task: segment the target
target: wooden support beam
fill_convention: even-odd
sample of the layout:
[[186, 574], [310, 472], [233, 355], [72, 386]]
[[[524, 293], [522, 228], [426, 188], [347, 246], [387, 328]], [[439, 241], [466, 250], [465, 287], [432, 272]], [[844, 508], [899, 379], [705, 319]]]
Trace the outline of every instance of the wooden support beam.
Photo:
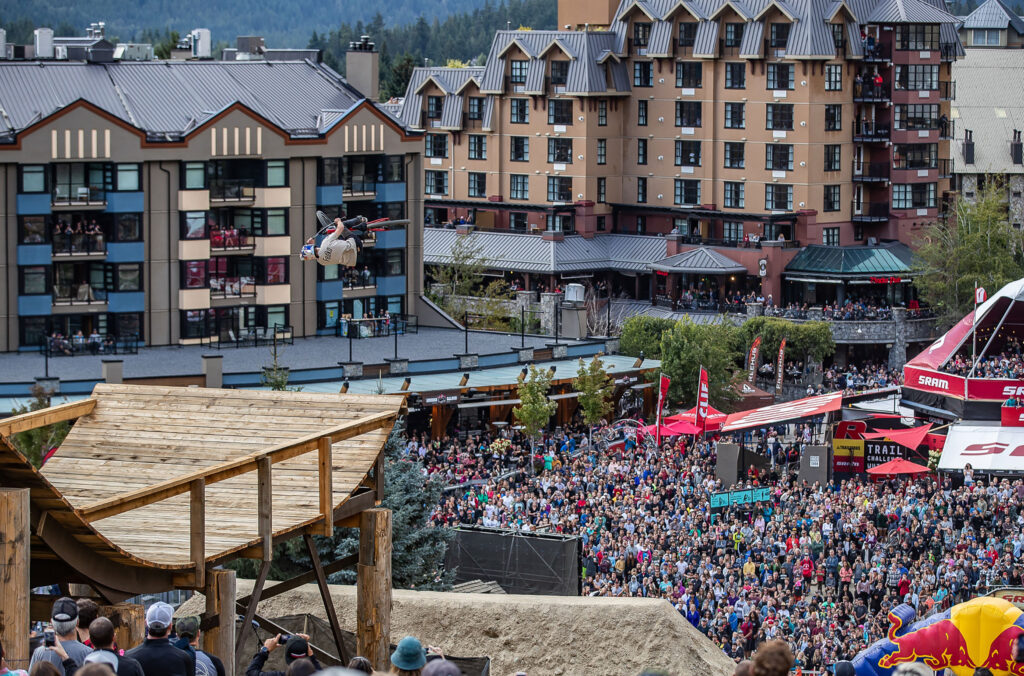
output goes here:
[[245, 611], [243, 623], [237, 628], [235, 636], [235, 654], [236, 660], [239, 659], [238, 651], [242, 646], [242, 633], [248, 629], [256, 612], [271, 564], [268, 560], [262, 563]]
[[97, 400], [93, 398], [59, 405], [6, 418], [0, 424], [0, 436], [9, 437], [17, 433], [57, 423], [75, 419], [90, 414], [94, 410]]
[[321, 438], [318, 442], [318, 467], [319, 489], [319, 510], [323, 520], [318, 534], [329, 537], [333, 534], [334, 525], [333, 510], [333, 483], [332, 460], [332, 444], [330, 438]]
[[319, 432], [238, 458], [215, 466], [202, 469], [138, 490], [115, 496], [80, 508], [76, 512], [88, 521], [96, 521], [176, 496], [188, 492], [191, 481], [202, 477], [207, 485], [233, 478], [240, 475], [257, 470], [256, 461], [266, 456], [273, 463], [282, 462], [319, 449], [320, 438], [327, 438], [333, 443], [350, 439], [375, 430], [393, 426], [397, 415], [391, 412], [384, 412], [366, 416], [323, 432]]
[[375, 498], [375, 506], [379, 506], [384, 499], [386, 493], [385, 454], [382, 450], [375, 463], [374, 476], [375, 481], [374, 486], [376, 495]]
[[195, 569], [195, 580], [194, 585], [197, 589], [205, 586], [205, 568], [206, 564], [205, 547], [205, 481], [201, 478], [193, 480], [190, 484], [190, 560]]
[[315, 544], [311, 535], [305, 533], [303, 537], [310, 556], [312, 566], [317, 582], [329, 623], [342, 664], [347, 664], [349, 657], [345, 648], [342, 634], [335, 607], [327, 583], [326, 577]]
[[0, 489], [0, 642], [3, 646], [7, 661], [12, 669], [28, 669], [30, 656], [29, 651], [28, 629], [30, 625], [30, 544], [31, 540], [30, 517], [30, 489]]
[[369, 660], [375, 669], [385, 671], [389, 662], [390, 648], [390, 624], [392, 597], [391, 580], [392, 530], [392, 514], [390, 509], [374, 508], [361, 513], [359, 554], [360, 560], [357, 571], [357, 652]]
[[266, 561], [271, 561], [273, 552], [272, 499], [272, 466], [270, 458], [260, 458], [257, 462], [258, 484], [258, 533], [261, 540], [262, 551], [261, 560]]
[[232, 675], [236, 673], [234, 666], [235, 660], [236, 578], [234, 570], [214, 569], [208, 572], [204, 589], [205, 601], [205, 609], [204, 618], [217, 617], [216, 625], [205, 630], [202, 636], [202, 649], [219, 657], [224, 664], [226, 674]]
[[[261, 597], [263, 601], [317, 580], [316, 570], [310, 570], [289, 579], [278, 583], [264, 590]], [[325, 575], [330, 575], [343, 569], [356, 566], [358, 562], [358, 554], [354, 554], [322, 566]], [[246, 604], [252, 597], [248, 595], [238, 599], [239, 604]]]

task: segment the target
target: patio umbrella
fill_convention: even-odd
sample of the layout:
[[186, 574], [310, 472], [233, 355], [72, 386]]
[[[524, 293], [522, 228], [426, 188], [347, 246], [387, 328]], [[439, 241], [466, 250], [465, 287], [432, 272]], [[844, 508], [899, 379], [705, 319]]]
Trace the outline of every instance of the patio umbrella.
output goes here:
[[[685, 432], [680, 431], [673, 426], [661, 425], [660, 430], [660, 434], [662, 437], [675, 436], [679, 436], [686, 433]], [[651, 425], [643, 426], [642, 428], [644, 435], [658, 436], [658, 425]]]
[[867, 470], [868, 474], [880, 476], [910, 475], [931, 472], [927, 467], [899, 458], [897, 458]]

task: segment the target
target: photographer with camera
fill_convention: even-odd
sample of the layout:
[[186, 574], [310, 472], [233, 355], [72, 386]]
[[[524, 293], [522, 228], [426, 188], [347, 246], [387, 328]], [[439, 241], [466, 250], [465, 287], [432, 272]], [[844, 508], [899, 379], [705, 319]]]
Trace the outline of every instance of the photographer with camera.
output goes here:
[[253, 658], [245, 673], [245, 676], [285, 676], [286, 672], [273, 670], [269, 671], [262, 670], [272, 652], [283, 644], [285, 648], [285, 665], [291, 665], [295, 660], [309, 659], [317, 671], [321, 671], [322, 667], [314, 655], [308, 641], [308, 635], [302, 634], [286, 635], [278, 634], [272, 638], [267, 639]]

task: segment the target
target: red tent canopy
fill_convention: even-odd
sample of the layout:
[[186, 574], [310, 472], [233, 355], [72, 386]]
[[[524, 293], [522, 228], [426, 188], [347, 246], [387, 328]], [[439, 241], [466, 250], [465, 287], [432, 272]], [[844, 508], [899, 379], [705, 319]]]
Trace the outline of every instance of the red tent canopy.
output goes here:
[[928, 468], [912, 462], [899, 458], [897, 458], [867, 470], [868, 474], [879, 476], [889, 476], [926, 473], [930, 471]]
[[684, 422], [675, 422], [662, 426], [673, 430], [672, 434], [679, 435], [696, 435], [701, 433], [702, 431], [699, 427], [691, 423], [683, 421]]
[[[706, 431], [715, 431], [720, 430], [728, 415], [708, 405]], [[686, 411], [664, 418], [663, 422], [668, 424], [675, 423], [688, 423], [696, 425], [696, 406]]]
[[932, 423], [928, 423], [918, 427], [907, 429], [897, 429], [887, 430], [883, 429], [872, 432], [865, 432], [861, 435], [867, 439], [876, 439], [887, 438], [899, 444], [911, 449], [917, 449], [922, 443], [932, 427]]

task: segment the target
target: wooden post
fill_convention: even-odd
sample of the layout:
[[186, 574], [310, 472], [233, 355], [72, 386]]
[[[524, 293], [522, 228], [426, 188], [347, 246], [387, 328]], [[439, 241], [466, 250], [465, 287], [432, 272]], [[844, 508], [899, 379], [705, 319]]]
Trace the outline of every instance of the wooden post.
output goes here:
[[360, 516], [360, 535], [359, 562], [357, 571], [357, 646], [358, 654], [367, 658], [376, 670], [386, 671], [389, 662], [390, 638], [390, 619], [392, 599], [391, 576], [392, 530], [392, 510], [380, 508], [363, 511]]
[[109, 618], [114, 627], [115, 641], [118, 647], [126, 650], [136, 646], [142, 644], [146, 637], [145, 610], [144, 605], [123, 603], [121, 604], [100, 606], [98, 616]]
[[231, 675], [235, 674], [235, 659], [236, 579], [234, 570], [211, 569], [206, 576], [206, 585], [204, 589], [206, 607], [205, 617], [217, 617], [217, 624], [202, 634], [202, 649], [220, 658], [224, 664], [226, 674]]
[[333, 535], [334, 526], [333, 511], [332, 446], [332, 439], [328, 436], [318, 439], [319, 501], [319, 509], [323, 519], [320, 530], [317, 534], [329, 537]]
[[0, 489], [0, 640], [3, 644], [7, 663], [14, 669], [28, 669], [29, 661], [30, 589], [30, 489]]
[[195, 568], [195, 580], [194, 584], [197, 589], [205, 586], [205, 568], [206, 564], [205, 547], [205, 480], [201, 478], [192, 481], [190, 485], [190, 559]]
[[262, 548], [262, 561], [268, 561], [272, 560], [273, 542], [272, 517], [272, 465], [269, 458], [260, 458], [257, 462], [258, 484], [258, 530]]

